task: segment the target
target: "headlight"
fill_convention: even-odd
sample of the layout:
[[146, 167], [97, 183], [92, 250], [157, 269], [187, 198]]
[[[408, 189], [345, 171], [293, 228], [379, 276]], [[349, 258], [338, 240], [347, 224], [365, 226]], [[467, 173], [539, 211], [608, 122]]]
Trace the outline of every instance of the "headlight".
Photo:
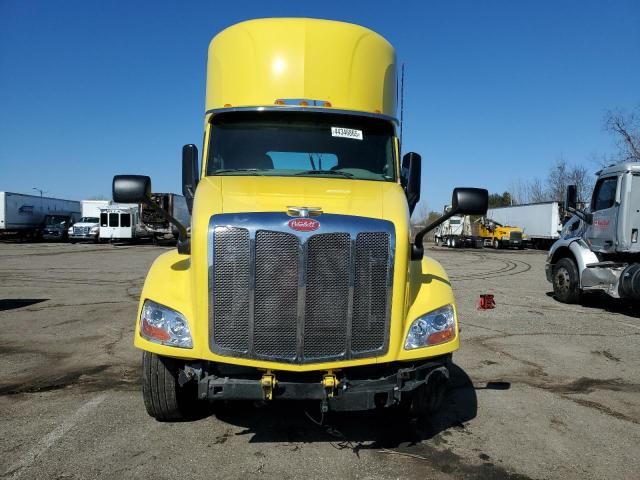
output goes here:
[[508, 241], [509, 239], [509, 237], [507, 236], [503, 236], [502, 239], [504, 241]]
[[73, 234], [73, 227], [70, 227], [68, 230], [68, 234]]
[[192, 348], [192, 340], [187, 320], [178, 312], [169, 308], [148, 300], [146, 300], [143, 306], [140, 319], [140, 333], [142, 337], [152, 342], [166, 345], [184, 348]]
[[408, 350], [423, 347], [440, 344], [452, 340], [455, 336], [455, 315], [452, 305], [447, 305], [424, 315], [414, 320], [407, 335], [404, 348]]

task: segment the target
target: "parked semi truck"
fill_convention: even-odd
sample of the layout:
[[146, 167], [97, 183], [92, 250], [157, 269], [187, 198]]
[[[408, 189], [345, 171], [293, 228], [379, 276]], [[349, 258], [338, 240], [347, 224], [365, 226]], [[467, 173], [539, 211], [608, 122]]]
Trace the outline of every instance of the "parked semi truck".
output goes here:
[[559, 202], [545, 202], [538, 203], [492, 208], [488, 210], [487, 217], [496, 221], [504, 225], [517, 225], [522, 229], [522, 233], [525, 244], [531, 247], [548, 249], [560, 236], [560, 232], [562, 228], [563, 213]]
[[[65, 237], [69, 225], [80, 218], [80, 202], [76, 201], [8, 192], [0, 192], [0, 235], [36, 239], [42, 238], [46, 231], [48, 238], [61, 239]], [[59, 228], [64, 228], [60, 233]]]
[[68, 237], [71, 243], [75, 243], [81, 241], [99, 242], [100, 220], [100, 216], [101, 208], [107, 208], [110, 203], [108, 200], [82, 200], [81, 203], [82, 216], [79, 221], [69, 228], [68, 233]]
[[[141, 221], [151, 233], [154, 240], [165, 239], [173, 239], [177, 240], [178, 236], [177, 230], [165, 216], [158, 214], [158, 209], [149, 207], [143, 203], [141, 206]], [[181, 223], [189, 226], [191, 219], [189, 210], [184, 196], [171, 193], [153, 193], [151, 199], [160, 209], [168, 213]]]
[[577, 208], [576, 187], [569, 186], [564, 208], [575, 215], [564, 226], [560, 239], [554, 243], [548, 254], [546, 265], [546, 277], [553, 286], [555, 298], [561, 302], [578, 303], [583, 292], [593, 290], [603, 291], [615, 298], [631, 299], [640, 305], [640, 241], [638, 237], [640, 228], [640, 163], [624, 162], [599, 171], [589, 208], [582, 210]]
[[409, 216], [420, 196], [421, 157], [413, 152], [400, 156], [396, 115], [396, 59], [393, 47], [382, 36], [360, 26], [335, 21], [308, 19], [264, 19], [243, 22], [218, 33], [209, 46], [204, 143], [200, 168], [195, 144], [183, 147], [183, 191], [192, 214], [191, 231], [152, 201], [150, 177], [119, 174], [112, 183], [115, 202], [143, 202], [173, 223], [180, 233], [177, 248], [158, 257], [147, 275], [137, 312], [134, 345], [143, 350], [142, 391], [147, 413], [159, 419], [185, 418], [198, 410], [202, 400], [317, 400], [323, 410], [358, 410], [399, 405], [416, 412], [436, 407], [442, 398], [453, 354], [460, 344], [457, 312], [451, 286], [440, 263], [425, 256], [422, 243], [425, 233], [454, 215], [483, 214], [487, 206], [487, 190], [464, 188], [454, 189], [451, 211], [419, 232], [413, 244], [409, 240]]
[[495, 249], [504, 248], [515, 248], [524, 249], [523, 235], [523, 231], [520, 227], [512, 226], [498, 222], [489, 217], [484, 217], [478, 220], [478, 235], [482, 240], [484, 246], [491, 247]]
[[[474, 225], [470, 216], [466, 215], [453, 215], [437, 227], [434, 234], [434, 240], [437, 247], [441, 245], [453, 248], [461, 248], [465, 247], [472, 248], [482, 248], [483, 244], [482, 240], [478, 235], [478, 228]], [[447, 215], [451, 209], [451, 205], [444, 206], [443, 215]]]

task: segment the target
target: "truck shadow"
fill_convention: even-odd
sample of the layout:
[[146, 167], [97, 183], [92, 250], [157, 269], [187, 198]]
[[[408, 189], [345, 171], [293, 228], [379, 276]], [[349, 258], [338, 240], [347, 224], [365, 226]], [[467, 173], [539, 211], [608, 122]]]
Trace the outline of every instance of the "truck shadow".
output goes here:
[[221, 421], [245, 428], [234, 435], [249, 435], [249, 443], [294, 442], [330, 442], [337, 449], [351, 449], [356, 453], [360, 450], [369, 449], [394, 448], [403, 445], [413, 445], [432, 438], [444, 431], [453, 428], [464, 429], [464, 424], [475, 418], [477, 413], [477, 398], [474, 386], [467, 374], [455, 364], [451, 368], [451, 384], [441, 408], [437, 413], [418, 419], [410, 419], [398, 409], [361, 412], [332, 412], [322, 415], [318, 403], [276, 402], [267, 406], [257, 407], [251, 404], [221, 404], [214, 407], [215, 416]]
[[[640, 308], [630, 300], [624, 299], [615, 299], [602, 292], [595, 291], [584, 293], [582, 296], [579, 305], [586, 308], [603, 310], [607, 312], [620, 314], [634, 318], [640, 318]], [[546, 296], [553, 298], [555, 293], [547, 291]]]
[[29, 306], [49, 300], [48, 298], [37, 298], [39, 299], [31, 298], [25, 298], [21, 299], [0, 299], [0, 311], [10, 310], [15, 309], [21, 308]]
[[640, 308], [631, 301], [626, 299], [615, 299], [601, 292], [592, 292], [583, 295], [580, 303], [583, 307], [597, 309], [601, 309], [611, 313], [616, 313], [635, 318], [640, 318]]

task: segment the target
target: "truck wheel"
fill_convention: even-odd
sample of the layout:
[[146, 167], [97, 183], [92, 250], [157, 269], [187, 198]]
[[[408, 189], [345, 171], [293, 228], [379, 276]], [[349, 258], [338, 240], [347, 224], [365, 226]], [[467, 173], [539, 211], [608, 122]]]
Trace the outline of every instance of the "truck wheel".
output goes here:
[[498, 240], [496, 239], [494, 239], [492, 244], [493, 248], [497, 250], [498, 249], [500, 248], [500, 244]]
[[553, 285], [554, 295], [557, 300], [561, 302], [570, 304], [578, 302], [580, 298], [579, 279], [579, 274], [575, 263], [572, 259], [564, 257], [560, 259], [555, 265], [553, 269]]
[[428, 383], [417, 388], [412, 394], [409, 403], [404, 406], [405, 413], [414, 418], [421, 417], [427, 415], [431, 415], [437, 412], [441, 407], [447, 390], [448, 384], [447, 378], [440, 374], [436, 374]]
[[205, 410], [204, 403], [197, 399], [197, 386], [194, 382], [190, 382], [181, 387], [178, 382], [179, 361], [171, 358], [161, 356], [145, 351], [143, 355], [143, 399], [148, 414], [160, 421], [169, 420], [179, 420], [187, 418], [199, 418]]
[[456, 239], [454, 238], [452, 238], [451, 241], [451, 247], [453, 248], [457, 248], [458, 244]]
[[440, 239], [437, 237], [435, 237], [435, 243], [436, 247], [439, 247], [440, 245]]

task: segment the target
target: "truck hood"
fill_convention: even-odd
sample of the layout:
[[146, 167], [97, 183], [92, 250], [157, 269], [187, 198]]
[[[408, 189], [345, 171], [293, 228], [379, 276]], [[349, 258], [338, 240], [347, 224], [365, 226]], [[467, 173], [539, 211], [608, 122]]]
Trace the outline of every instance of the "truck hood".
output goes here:
[[79, 222], [78, 222], [74, 224], [73, 227], [94, 227], [99, 226], [99, 223], [98, 223]]
[[[312, 177], [228, 176], [205, 177], [198, 186], [195, 207], [199, 213], [204, 203], [209, 207], [210, 214], [221, 213], [256, 212], [286, 212], [288, 206], [307, 207], [320, 207], [324, 213], [330, 213], [361, 216], [375, 218], [387, 218], [399, 214], [398, 209], [399, 205], [405, 205], [403, 189], [396, 183], [388, 182]], [[406, 207], [402, 213], [406, 214]]]

